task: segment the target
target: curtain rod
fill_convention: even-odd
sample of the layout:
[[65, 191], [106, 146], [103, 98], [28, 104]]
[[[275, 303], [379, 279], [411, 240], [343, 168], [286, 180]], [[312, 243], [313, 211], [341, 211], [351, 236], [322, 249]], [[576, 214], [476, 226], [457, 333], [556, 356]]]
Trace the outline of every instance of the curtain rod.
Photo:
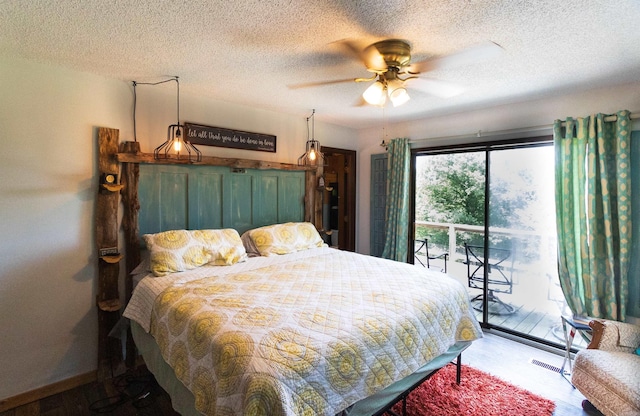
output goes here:
[[[541, 132], [553, 129], [553, 124], [543, 125], [530, 127], [483, 132], [480, 130], [476, 133], [428, 138], [409, 140], [409, 144], [437, 140], [449, 140], [474, 138], [492, 137], [515, 134], [523, 134]], [[630, 120], [640, 119], [640, 112], [630, 113]], [[604, 120], [608, 122], [617, 120], [617, 115], [605, 116]], [[562, 126], [566, 126], [566, 122], [562, 122]]]

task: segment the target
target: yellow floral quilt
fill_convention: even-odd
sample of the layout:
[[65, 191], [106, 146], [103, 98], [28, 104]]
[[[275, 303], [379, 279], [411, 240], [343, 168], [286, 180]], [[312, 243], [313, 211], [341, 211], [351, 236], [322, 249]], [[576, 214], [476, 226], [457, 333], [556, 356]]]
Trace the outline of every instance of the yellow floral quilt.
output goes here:
[[181, 381], [195, 396], [197, 409], [207, 415], [288, 415], [334, 415], [355, 402], [384, 388], [393, 382], [412, 373], [427, 362], [446, 351], [456, 341], [477, 339], [483, 335], [471, 310], [466, 289], [452, 278], [416, 266], [330, 249], [317, 249], [318, 254], [299, 261], [284, 261], [261, 268], [224, 276], [213, 276], [174, 285], [164, 290], [157, 298], [152, 312], [151, 329], [164, 357]]

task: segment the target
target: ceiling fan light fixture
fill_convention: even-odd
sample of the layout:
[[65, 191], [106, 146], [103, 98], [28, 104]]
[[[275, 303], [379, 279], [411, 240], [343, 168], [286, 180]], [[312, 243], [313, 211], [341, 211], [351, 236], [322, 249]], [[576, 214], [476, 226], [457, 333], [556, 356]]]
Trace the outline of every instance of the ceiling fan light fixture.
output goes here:
[[364, 91], [363, 96], [364, 100], [371, 105], [382, 106], [386, 103], [386, 88], [385, 84], [381, 81], [377, 80]]
[[402, 81], [398, 79], [396, 79], [388, 82], [388, 94], [391, 101], [394, 107], [400, 106], [404, 104], [411, 99]]
[[438, 69], [445, 69], [463, 65], [467, 65], [493, 57], [504, 51], [501, 46], [493, 42], [487, 42], [461, 50], [455, 53], [443, 56], [438, 56], [415, 62], [411, 61], [411, 46], [408, 41], [400, 39], [385, 39], [366, 46], [361, 41], [347, 40], [338, 41], [346, 53], [358, 59], [371, 75], [364, 77], [298, 84], [289, 88], [309, 87], [353, 81], [357, 83], [363, 82], [368, 84], [368, 88], [362, 93], [362, 100], [367, 104], [381, 107], [385, 106], [387, 99], [391, 101], [394, 107], [401, 106], [410, 100], [407, 82], [411, 79], [411, 88], [415, 88], [440, 98], [448, 98], [463, 92], [463, 88], [458, 86], [434, 79], [424, 78], [422, 74]]
[[410, 100], [410, 97], [406, 89], [403, 88], [395, 90], [390, 96], [390, 99], [394, 107], [396, 107], [400, 106], [404, 104]]

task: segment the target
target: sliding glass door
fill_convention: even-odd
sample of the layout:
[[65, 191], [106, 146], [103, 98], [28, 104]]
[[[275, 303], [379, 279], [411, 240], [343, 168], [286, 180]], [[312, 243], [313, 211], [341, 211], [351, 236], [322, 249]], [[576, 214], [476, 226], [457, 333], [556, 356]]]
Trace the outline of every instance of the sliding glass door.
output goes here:
[[490, 145], [468, 149], [421, 151], [415, 153], [415, 230], [416, 264], [421, 264], [426, 251], [421, 248], [426, 243], [431, 257], [439, 253], [448, 253], [447, 273], [467, 287], [477, 318], [483, 325], [552, 344], [562, 345], [561, 315], [568, 312], [558, 281], [556, 252], [554, 190], [554, 152], [550, 143], [535, 142], [530, 144]]
[[491, 278], [509, 281], [504, 292], [495, 292], [496, 303], [503, 302], [507, 305], [506, 313], [488, 313], [489, 323], [537, 338], [541, 338], [556, 342], [560, 341], [557, 331], [561, 313], [567, 313], [557, 274], [557, 257], [554, 188], [554, 152], [552, 146], [536, 146], [489, 151], [489, 231], [490, 263], [500, 262], [497, 267], [489, 269]]

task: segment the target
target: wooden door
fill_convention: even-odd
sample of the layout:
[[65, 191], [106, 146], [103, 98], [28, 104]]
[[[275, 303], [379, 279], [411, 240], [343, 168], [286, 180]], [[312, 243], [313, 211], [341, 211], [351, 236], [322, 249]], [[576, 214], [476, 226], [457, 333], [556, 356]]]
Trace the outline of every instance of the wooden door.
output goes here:
[[321, 147], [325, 158], [324, 175], [326, 189], [323, 192], [323, 216], [328, 223], [323, 225], [325, 229], [336, 229], [338, 233], [338, 248], [350, 251], [355, 251], [355, 230], [356, 218], [355, 214], [356, 204], [356, 151], [335, 148]]

